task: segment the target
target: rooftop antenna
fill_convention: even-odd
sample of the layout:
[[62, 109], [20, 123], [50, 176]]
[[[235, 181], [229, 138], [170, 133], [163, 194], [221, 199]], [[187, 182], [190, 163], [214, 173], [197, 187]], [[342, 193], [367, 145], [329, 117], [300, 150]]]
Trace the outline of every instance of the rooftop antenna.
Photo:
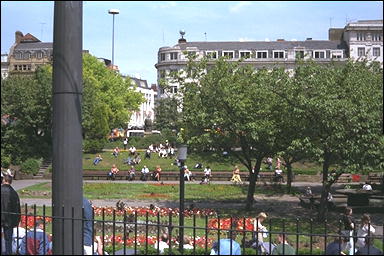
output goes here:
[[46, 23], [44, 22], [39, 23], [41, 24], [41, 38], [40, 36], [41, 41], [45, 41], [43, 39], [43, 28]]
[[205, 41], [207, 41], [207, 34], [208, 33], [204, 32], [205, 37]]
[[165, 29], [162, 30], [163, 36], [163, 46], [165, 43], [164, 30]]
[[333, 17], [330, 17], [330, 28], [332, 28], [332, 23]]

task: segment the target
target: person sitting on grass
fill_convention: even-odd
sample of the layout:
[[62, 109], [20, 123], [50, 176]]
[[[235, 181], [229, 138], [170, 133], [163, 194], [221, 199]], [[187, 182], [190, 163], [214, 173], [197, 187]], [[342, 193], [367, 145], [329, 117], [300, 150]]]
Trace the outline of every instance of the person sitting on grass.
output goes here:
[[93, 165], [96, 165], [100, 163], [100, 161], [102, 161], [103, 160], [100, 154], [96, 156], [93, 162]]
[[151, 150], [148, 148], [146, 151], [145, 155], [145, 159], [150, 159], [151, 157]]
[[140, 164], [141, 160], [140, 153], [136, 153], [136, 154], [133, 160], [133, 164], [136, 165]]
[[296, 253], [294, 248], [289, 244], [287, 239], [287, 235], [280, 233], [278, 236], [278, 240], [279, 244], [275, 246], [273, 250], [272, 251], [272, 255], [295, 255]]
[[112, 154], [115, 158], [117, 158], [120, 152], [120, 149], [117, 147], [115, 147]]

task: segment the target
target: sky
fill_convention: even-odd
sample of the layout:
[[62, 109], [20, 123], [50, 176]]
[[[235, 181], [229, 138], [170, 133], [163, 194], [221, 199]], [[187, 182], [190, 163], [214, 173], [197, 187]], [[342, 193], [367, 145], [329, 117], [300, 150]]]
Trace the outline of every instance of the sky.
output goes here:
[[[125, 75], [135, 76], [147, 80], [149, 84], [156, 83], [157, 72], [155, 66], [159, 48], [165, 46], [174, 46], [180, 37], [179, 30], [185, 30], [186, 41], [271, 41], [281, 38], [288, 40], [304, 40], [309, 37], [315, 40], [327, 40], [329, 27], [335, 27], [344, 28], [346, 22], [371, 19], [383, 19], [383, 1], [270, 1], [122, 1], [83, 1], [83, 49], [88, 50], [94, 56], [103, 58], [112, 59], [112, 32], [113, 16], [107, 13], [109, 9], [118, 9], [121, 13], [115, 16], [115, 52], [114, 63], [119, 66], [120, 72]], [[44, 42], [53, 42], [53, 1], [1, 1], [1, 53], [7, 53], [14, 42], [15, 31], [19, 30], [24, 34], [30, 33]]]

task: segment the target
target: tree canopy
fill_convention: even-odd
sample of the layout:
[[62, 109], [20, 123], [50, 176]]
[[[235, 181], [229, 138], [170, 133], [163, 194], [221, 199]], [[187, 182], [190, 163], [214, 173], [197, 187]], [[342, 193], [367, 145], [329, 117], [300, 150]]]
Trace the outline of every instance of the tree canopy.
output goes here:
[[[41, 67], [32, 76], [18, 75], [13, 75], [2, 81], [1, 92], [1, 109], [2, 117], [6, 115], [11, 122], [2, 123], [2, 156], [10, 156], [14, 164], [31, 157], [51, 157], [52, 100], [52, 68], [49, 64]], [[109, 69], [95, 57], [88, 54], [83, 54], [83, 86], [82, 121], [84, 140], [104, 140], [110, 129], [117, 127], [124, 127], [129, 120], [133, 111], [137, 110], [144, 99], [141, 93], [135, 91], [129, 78], [124, 78], [119, 74]]]
[[[257, 70], [243, 63], [230, 63], [221, 58], [212, 66], [207, 66], [206, 60], [199, 62], [191, 59], [183, 74], [178, 74], [175, 78], [181, 85], [184, 133], [190, 145], [195, 148], [204, 149], [225, 150], [236, 156], [250, 170], [250, 185], [248, 189], [247, 208], [252, 205], [255, 182], [263, 158], [269, 155], [281, 154], [290, 163], [303, 158], [323, 163], [323, 183], [322, 202], [324, 203], [331, 184], [328, 180], [328, 171], [331, 166], [337, 170], [337, 176], [344, 172], [368, 170], [370, 168], [383, 168], [383, 139], [382, 134], [383, 112], [383, 81], [382, 70], [377, 63], [356, 62], [321, 64], [310, 62], [299, 63], [292, 73], [277, 68], [270, 70], [263, 69]], [[320, 219], [325, 215], [320, 213]]]

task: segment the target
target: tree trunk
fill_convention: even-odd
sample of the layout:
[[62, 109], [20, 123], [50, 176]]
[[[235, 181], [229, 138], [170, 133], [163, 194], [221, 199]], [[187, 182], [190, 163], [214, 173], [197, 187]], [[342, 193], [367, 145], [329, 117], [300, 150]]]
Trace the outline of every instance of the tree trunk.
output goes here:
[[292, 163], [290, 162], [286, 162], [287, 174], [287, 192], [290, 193], [291, 193], [291, 186], [293, 178]]
[[256, 159], [255, 170], [254, 174], [251, 169], [250, 172], [249, 170], [250, 175], [248, 191], [246, 202], [246, 206], [245, 209], [247, 210], [251, 210], [253, 205], [254, 199], [254, 195], [257, 177], [259, 173], [261, 164], [262, 162], [262, 158], [260, 159]]
[[327, 210], [327, 197], [329, 190], [329, 186], [327, 185], [328, 171], [330, 163], [329, 162], [330, 159], [328, 155], [325, 155], [324, 159], [323, 168], [322, 190], [321, 194], [320, 205], [318, 213], [318, 221], [324, 221], [326, 217]]

